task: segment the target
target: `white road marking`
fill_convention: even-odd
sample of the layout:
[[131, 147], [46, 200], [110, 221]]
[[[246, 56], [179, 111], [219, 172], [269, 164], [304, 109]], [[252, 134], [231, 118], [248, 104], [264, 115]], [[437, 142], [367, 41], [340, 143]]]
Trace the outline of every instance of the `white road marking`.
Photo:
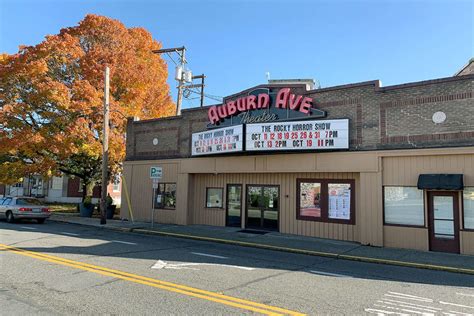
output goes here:
[[327, 276], [342, 277], [351, 278], [351, 276], [340, 274], [325, 272], [323, 271], [313, 270], [308, 271], [314, 274], [322, 275]]
[[117, 240], [111, 240], [111, 242], [119, 243], [123, 244], [132, 245], [137, 245], [137, 243], [123, 241]]
[[410, 297], [406, 297], [397, 295], [388, 294], [384, 294], [384, 296], [392, 297], [400, 299], [405, 299], [418, 301], [425, 302], [433, 302], [432, 300], [422, 299], [414, 298]]
[[378, 315], [382, 316], [388, 314], [397, 314], [405, 316], [409, 316], [409, 314], [398, 313], [396, 312], [388, 311], [384, 310], [372, 309], [368, 308], [363, 310], [369, 313], [376, 313]]
[[61, 234], [73, 236], [79, 236], [79, 234], [72, 233], [66, 232], [60, 232]]
[[373, 306], [380, 307], [396, 310], [408, 312], [416, 314], [420, 314], [428, 316], [434, 316], [434, 314], [432, 313], [426, 313], [412, 310], [400, 308], [392, 307], [384, 305], [373, 304], [375, 305]]
[[451, 313], [455, 313], [456, 316], [456, 314], [460, 315], [458, 314], [463, 315], [471, 316], [474, 314], [469, 313], [465, 313], [456, 311], [448, 311]]
[[411, 295], [397, 292], [393, 292], [389, 291], [388, 293], [402, 296], [414, 298], [419, 299], [430, 301], [432, 302], [433, 300], [431, 299], [418, 296]]
[[32, 230], [36, 230], [36, 228], [32, 227], [24, 226], [19, 227], [22, 228]]
[[460, 293], [456, 293], [457, 295], [466, 296], [474, 297], [474, 294]]
[[474, 309], [474, 306], [463, 305], [459, 304], [450, 303], [450, 302], [439, 301], [440, 304], [447, 305], [456, 306], [466, 308], [470, 308]]
[[396, 303], [390, 302], [386, 300], [380, 301], [382, 300], [378, 300], [377, 302], [390, 305], [398, 306], [408, 308], [417, 309], [427, 311], [432, 313], [436, 313], [438, 311], [436, 310], [442, 310], [440, 309], [435, 310], [434, 308], [427, 309], [429, 308], [424, 308], [411, 305], [409, 305], [406, 303], [402, 302], [398, 304]]
[[216, 258], [223, 259], [228, 259], [228, 257], [216, 255], [209, 254], [197, 252], [190, 252], [193, 254], [201, 256]]
[[398, 303], [409, 305], [411, 306], [411, 305], [419, 307], [422, 307], [430, 309], [437, 310], [441, 311], [442, 309], [434, 307], [424, 305], [416, 304], [409, 302], [399, 301], [391, 299], [388, 299], [384, 298], [385, 301], [388, 301]]
[[221, 264], [207, 263], [187, 263], [171, 264], [166, 262], [162, 260], [159, 260], [150, 268], [155, 269], [181, 269], [200, 270], [196, 268], [192, 268], [192, 267], [197, 266], [216, 266], [234, 268], [250, 271], [255, 270], [255, 268], [247, 267], [232, 265]]

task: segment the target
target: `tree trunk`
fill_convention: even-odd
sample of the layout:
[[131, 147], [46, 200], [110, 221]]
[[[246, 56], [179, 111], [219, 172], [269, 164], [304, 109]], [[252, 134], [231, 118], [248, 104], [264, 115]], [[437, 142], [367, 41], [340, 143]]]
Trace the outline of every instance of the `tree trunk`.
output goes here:
[[85, 180], [86, 179], [81, 179], [83, 180], [82, 183], [82, 201], [83, 203], [87, 195], [87, 184]]
[[93, 188], [94, 190], [95, 183], [91, 182], [89, 182], [86, 187], [87, 187], [86, 192], [87, 190], [87, 196], [91, 196], [92, 198], [93, 194]]
[[94, 183], [88, 182], [91, 180], [87, 179], [81, 178], [82, 182], [82, 202], [84, 202], [84, 199], [88, 196], [92, 197], [93, 193]]

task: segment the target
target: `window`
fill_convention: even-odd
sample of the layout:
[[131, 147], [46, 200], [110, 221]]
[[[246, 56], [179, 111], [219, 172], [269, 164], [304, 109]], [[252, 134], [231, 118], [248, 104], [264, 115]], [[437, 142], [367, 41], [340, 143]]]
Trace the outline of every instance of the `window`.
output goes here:
[[51, 189], [56, 190], [62, 190], [63, 180], [63, 179], [64, 178], [60, 177], [53, 176], [51, 180]]
[[223, 189], [221, 188], [207, 188], [206, 191], [206, 207], [209, 208], [222, 208], [223, 206]]
[[464, 208], [463, 212], [464, 216], [464, 229], [474, 229], [474, 187], [466, 187], [464, 188], [463, 197], [463, 204]]
[[78, 190], [78, 192], [83, 192], [83, 180], [81, 179], [79, 179]]
[[113, 192], [119, 192], [120, 190], [120, 176], [116, 176], [113, 181], [113, 189], [112, 187]]
[[424, 212], [423, 191], [418, 189], [415, 187], [402, 187], [388, 186], [384, 188], [384, 223], [389, 224], [415, 226], [424, 226], [425, 221], [424, 216]]
[[297, 204], [297, 219], [351, 224], [355, 224], [355, 212], [354, 207], [355, 203], [354, 187], [354, 180], [350, 180], [302, 179], [297, 179], [297, 193], [298, 197]]
[[36, 199], [30, 198], [19, 198], [16, 200], [16, 204], [19, 205], [42, 205], [42, 202]]
[[19, 182], [11, 186], [17, 188], [22, 188], [23, 186], [23, 182]]
[[154, 208], [157, 209], [176, 209], [176, 187], [177, 189], [176, 183], [159, 183], [157, 189], [155, 189]]

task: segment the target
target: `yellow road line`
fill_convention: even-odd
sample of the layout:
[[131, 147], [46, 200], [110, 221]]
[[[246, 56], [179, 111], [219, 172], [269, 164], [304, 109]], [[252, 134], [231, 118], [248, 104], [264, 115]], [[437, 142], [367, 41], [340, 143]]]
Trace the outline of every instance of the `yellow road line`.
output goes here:
[[195, 297], [234, 307], [240, 308], [267, 315], [290, 315], [299, 316], [304, 314], [281, 308], [229, 296], [217, 293], [159, 280], [112, 269], [71, 260], [42, 253], [30, 251], [2, 244], [0, 244], [0, 250], [5, 250], [29, 257], [79, 269], [132, 282], [150, 286], [173, 292]]

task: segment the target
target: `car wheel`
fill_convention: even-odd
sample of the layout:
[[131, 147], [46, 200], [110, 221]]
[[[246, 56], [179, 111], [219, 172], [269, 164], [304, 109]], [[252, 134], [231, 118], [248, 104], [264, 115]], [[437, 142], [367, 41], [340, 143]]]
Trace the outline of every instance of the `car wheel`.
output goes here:
[[7, 211], [6, 216], [6, 221], [9, 223], [13, 223], [15, 220], [12, 212], [11, 211]]
[[37, 219], [37, 223], [42, 224], [44, 223], [46, 219], [44, 218], [40, 218], [42, 219]]

